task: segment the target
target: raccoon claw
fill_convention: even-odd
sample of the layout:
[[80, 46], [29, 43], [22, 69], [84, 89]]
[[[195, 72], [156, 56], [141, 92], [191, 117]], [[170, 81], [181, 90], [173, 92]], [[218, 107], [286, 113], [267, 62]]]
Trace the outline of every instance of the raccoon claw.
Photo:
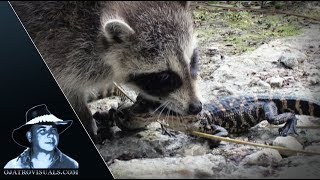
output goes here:
[[295, 118], [293, 119], [291, 119], [287, 121], [285, 125], [278, 130], [280, 135], [285, 137], [286, 136], [289, 134], [294, 134], [298, 135], [296, 128], [297, 123], [297, 119]]

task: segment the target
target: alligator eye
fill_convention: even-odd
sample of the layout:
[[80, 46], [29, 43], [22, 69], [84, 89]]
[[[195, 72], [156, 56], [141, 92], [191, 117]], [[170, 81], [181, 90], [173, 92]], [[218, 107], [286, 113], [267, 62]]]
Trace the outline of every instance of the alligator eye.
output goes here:
[[170, 93], [182, 86], [182, 81], [178, 74], [172, 71], [169, 70], [155, 73], [146, 73], [140, 74], [130, 75], [129, 80], [129, 82], [133, 82], [135, 84], [143, 90], [148, 94], [155, 96], [162, 96], [160, 97], [166, 96]]
[[196, 78], [198, 74], [198, 66], [199, 58], [199, 54], [197, 49], [194, 49], [193, 54], [191, 58], [190, 65], [190, 69], [191, 77], [195, 79], [196, 79]]

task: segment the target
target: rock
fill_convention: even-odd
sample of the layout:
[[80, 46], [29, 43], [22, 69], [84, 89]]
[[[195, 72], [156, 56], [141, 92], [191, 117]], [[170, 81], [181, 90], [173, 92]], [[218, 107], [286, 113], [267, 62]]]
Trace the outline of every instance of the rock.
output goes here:
[[[286, 136], [288, 137], [278, 137], [273, 141], [273, 145], [275, 146], [279, 146], [284, 147], [295, 150], [302, 150], [303, 148], [303, 147], [295, 138], [291, 136]], [[279, 152], [281, 155], [290, 156], [296, 155], [296, 153], [295, 152], [287, 151], [279, 151]]]
[[260, 79], [257, 83], [257, 85], [258, 85], [264, 88], [269, 89], [271, 88], [271, 85], [266, 82], [265, 82], [261, 80]]
[[235, 81], [234, 84], [235, 85], [242, 87], [247, 84], [248, 84], [248, 81], [246, 80], [238, 80], [240, 81]]
[[260, 138], [263, 140], [269, 140], [270, 138], [270, 134], [269, 133], [266, 133], [262, 134]]
[[257, 152], [249, 155], [245, 157], [242, 163], [246, 165], [258, 165], [266, 167], [272, 165], [270, 164], [274, 165], [276, 163], [280, 162], [282, 159], [282, 158], [278, 151], [273, 149], [264, 149], [262, 150]]
[[269, 122], [266, 120], [264, 120], [262, 121], [255, 126], [259, 127], [265, 127], [269, 126]]
[[285, 53], [287, 52], [283, 53], [279, 58], [278, 61], [286, 67], [292, 69], [295, 67], [297, 67], [299, 63], [295, 55], [291, 53]]
[[308, 57], [305, 54], [297, 50], [287, 50], [281, 54], [278, 60], [278, 61], [286, 67], [292, 69], [296, 69], [299, 64], [300, 63], [304, 62], [304, 60]]
[[319, 79], [316, 77], [309, 77], [308, 80], [311, 85], [315, 85], [319, 83]]
[[318, 69], [315, 68], [317, 67], [311, 66], [306, 66], [304, 70], [304, 75], [307, 76], [319, 76], [320, 74]]
[[186, 157], [187, 156], [189, 155], [190, 156], [203, 155], [207, 153], [207, 149], [206, 147], [202, 145], [196, 145], [198, 144], [194, 145], [191, 147], [187, 149], [186, 148], [184, 153]]
[[253, 78], [250, 82], [249, 85], [250, 87], [257, 86], [261, 87], [265, 89], [270, 89], [271, 87], [271, 85], [266, 82], [261, 80], [262, 79], [257, 78]]
[[161, 129], [161, 124], [157, 122], [152, 122], [146, 127], [150, 130], [154, 130], [155, 131], [159, 129]]
[[273, 87], [282, 87], [283, 85], [283, 83], [284, 79], [279, 77], [275, 77], [277, 78], [271, 78], [269, 82], [270, 86]]
[[205, 53], [208, 54], [210, 56], [214, 56], [219, 53], [218, 49], [216, 48], [208, 48], [207, 52]]
[[213, 169], [215, 169], [222, 173], [220, 176], [226, 175], [222, 172], [228, 168], [229, 164], [226, 164], [226, 159], [222, 156], [215, 156], [209, 154], [201, 156], [188, 156], [180, 158], [172, 157], [174, 158], [164, 157], [166, 158], [143, 159], [137, 159], [126, 161], [116, 160], [108, 167], [116, 179], [121, 178], [156, 178], [167, 179], [176, 178], [180, 179], [191, 178], [208, 178], [217, 176], [218, 173], [214, 173]]

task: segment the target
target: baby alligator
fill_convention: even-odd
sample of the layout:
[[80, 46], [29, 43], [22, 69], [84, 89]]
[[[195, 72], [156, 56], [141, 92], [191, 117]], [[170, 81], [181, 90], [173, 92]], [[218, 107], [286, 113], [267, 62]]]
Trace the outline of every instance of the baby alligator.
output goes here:
[[[229, 133], [243, 133], [263, 120], [267, 120], [271, 124], [277, 125], [285, 123], [283, 127], [279, 128], [279, 134], [283, 136], [292, 133], [297, 133], [296, 130], [297, 119], [295, 114], [320, 117], [320, 103], [313, 101], [290, 96], [264, 96], [260, 95], [246, 96], [228, 96], [215, 100], [203, 105], [203, 111], [197, 115], [183, 116], [177, 115], [167, 109], [163, 109], [159, 116], [159, 112], [154, 113], [154, 109], [159, 109], [160, 104], [145, 99], [139, 95], [136, 102], [132, 106], [126, 107], [121, 107], [117, 109], [111, 109], [109, 112], [110, 116], [120, 128], [128, 130], [141, 128], [147, 125], [153, 121], [158, 121], [161, 119], [160, 123], [167, 125], [169, 128], [185, 132], [198, 131], [218, 135], [225, 135]], [[99, 114], [95, 114], [95, 117], [99, 118]]]

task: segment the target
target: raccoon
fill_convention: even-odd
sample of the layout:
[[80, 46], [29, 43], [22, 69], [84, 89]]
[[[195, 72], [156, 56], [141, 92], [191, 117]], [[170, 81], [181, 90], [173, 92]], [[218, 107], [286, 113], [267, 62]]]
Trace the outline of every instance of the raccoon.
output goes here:
[[55, 2], [51, 1], [39, 2], [26, 2], [12, 1], [11, 4], [39, 51], [50, 70], [89, 134], [93, 140], [97, 142], [97, 126], [87, 105], [87, 95], [88, 89], [102, 86], [111, 85], [113, 81], [120, 83], [124, 83], [147, 99], [159, 102], [175, 113], [183, 115], [199, 113], [202, 109], [202, 104], [197, 93], [196, 88], [198, 54], [196, 48], [196, 38], [193, 28], [193, 22], [190, 12], [190, 2], [128, 1], [108, 2], [96, 1], [69, 1]]

